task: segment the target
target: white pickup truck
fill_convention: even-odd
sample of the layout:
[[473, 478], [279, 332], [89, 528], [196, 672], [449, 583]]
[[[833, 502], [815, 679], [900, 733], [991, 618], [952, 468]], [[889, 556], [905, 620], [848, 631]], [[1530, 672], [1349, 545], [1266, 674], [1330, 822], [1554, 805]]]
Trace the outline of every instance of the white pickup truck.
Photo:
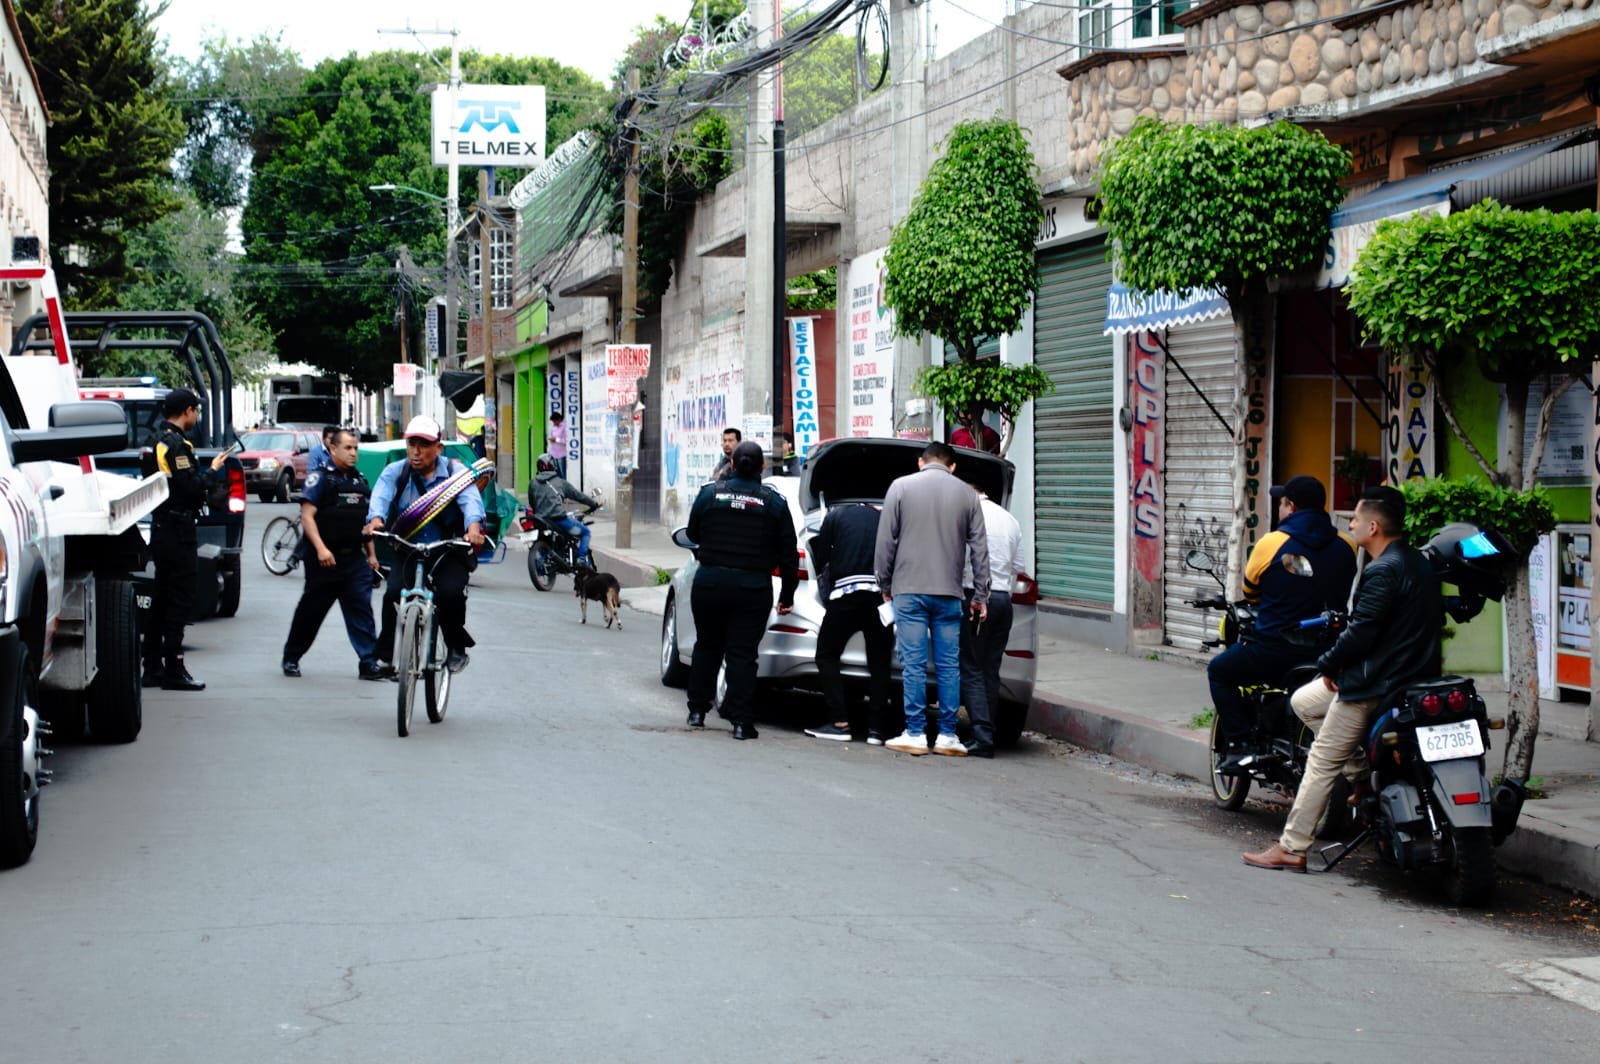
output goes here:
[[[78, 400], [76, 369], [63, 331], [53, 353], [0, 357], [0, 869], [27, 862], [37, 840], [40, 786], [49, 776], [43, 762], [50, 752], [40, 741], [52, 731], [87, 732], [99, 742], [129, 742], [138, 736], [142, 721], [138, 620], [132, 575], [144, 567], [146, 548], [136, 523], [165, 499], [168, 485], [159, 474], [138, 481], [97, 470], [90, 455], [120, 449], [126, 441], [126, 419], [116, 403]], [[0, 281], [32, 283], [52, 316], [61, 314], [53, 277], [46, 268], [0, 268]]]

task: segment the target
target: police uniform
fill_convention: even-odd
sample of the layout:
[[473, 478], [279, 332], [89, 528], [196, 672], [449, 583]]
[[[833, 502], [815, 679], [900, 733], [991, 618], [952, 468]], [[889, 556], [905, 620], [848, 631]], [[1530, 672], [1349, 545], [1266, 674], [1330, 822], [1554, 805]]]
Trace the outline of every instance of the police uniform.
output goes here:
[[696, 630], [687, 701], [692, 726], [701, 724], [712, 705], [719, 669], [726, 657], [726, 696], [720, 712], [735, 725], [735, 738], [754, 737], [752, 701], [755, 687], [758, 649], [773, 603], [771, 573], [775, 567], [780, 573], [779, 605], [791, 606], [798, 578], [796, 535], [786, 501], [776, 490], [736, 473], [728, 479], [704, 485], [691, 508], [687, 532], [696, 543], [699, 566], [691, 591], [691, 604]]
[[377, 635], [372, 608], [373, 572], [369, 564], [363, 532], [371, 491], [368, 481], [358, 471], [329, 468], [307, 474], [303, 503], [314, 508], [314, 521], [324, 545], [334, 556], [334, 566], [321, 565], [309, 540], [303, 541], [306, 577], [304, 591], [293, 616], [282, 659], [285, 667], [298, 661], [311, 646], [334, 600], [339, 602], [349, 639], [358, 656], [362, 676], [378, 671]]
[[205, 503], [212, 471], [198, 463], [192, 445], [179, 426], [168, 419], [159, 426], [153, 450], [154, 468], [168, 477], [168, 498], [152, 513], [150, 547], [155, 569], [151, 614], [154, 624], [144, 639], [145, 686], [196, 686], [181, 664], [184, 630], [192, 615], [198, 564], [196, 522], [199, 511]]

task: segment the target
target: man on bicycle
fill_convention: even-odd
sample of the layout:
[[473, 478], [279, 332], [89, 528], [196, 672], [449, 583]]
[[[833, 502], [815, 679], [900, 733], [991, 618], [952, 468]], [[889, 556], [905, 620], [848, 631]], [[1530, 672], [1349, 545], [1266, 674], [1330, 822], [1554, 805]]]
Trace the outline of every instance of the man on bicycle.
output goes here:
[[[442, 454], [441, 428], [433, 418], [417, 415], [405, 428], [407, 457], [386, 466], [371, 494], [364, 533], [393, 526], [403, 514], [409, 527], [420, 517], [423, 522], [407, 538], [418, 544], [462, 537], [475, 549], [482, 545], [485, 512], [482, 496], [470, 476], [470, 468]], [[467, 649], [475, 644], [465, 626], [467, 581], [476, 564], [475, 555], [452, 552], [433, 560], [431, 582], [441, 630], [448, 649], [447, 668], [458, 673], [469, 661]], [[377, 645], [385, 669], [392, 663], [398, 603], [402, 591], [413, 584], [419, 559], [412, 557], [392, 567], [382, 602], [382, 627]], [[422, 497], [450, 482], [436, 501], [443, 504], [433, 517], [413, 513]]]
[[579, 544], [578, 565], [594, 568], [589, 551], [590, 529], [566, 510], [565, 501], [570, 500], [581, 503], [588, 507], [586, 513], [591, 513], [600, 508], [600, 503], [577, 489], [561, 476], [556, 459], [549, 452], [539, 455], [536, 464], [536, 474], [529, 484], [528, 492], [529, 504], [535, 516], [559, 530]]
[[[1278, 526], [1254, 545], [1242, 574], [1245, 598], [1256, 605], [1256, 628], [1250, 639], [1229, 647], [1208, 662], [1208, 679], [1226, 755], [1217, 768], [1221, 773], [1236, 769], [1254, 727], [1248, 702], [1238, 689], [1242, 684], [1279, 684], [1293, 667], [1314, 661], [1320, 649], [1318, 637], [1304, 636], [1297, 624], [1330, 608], [1344, 608], [1355, 576], [1355, 544], [1336, 530], [1325, 510], [1325, 487], [1314, 476], [1298, 475], [1269, 490], [1277, 505]], [[1281, 564], [1285, 555], [1302, 555], [1312, 564], [1312, 577], [1293, 574]]]

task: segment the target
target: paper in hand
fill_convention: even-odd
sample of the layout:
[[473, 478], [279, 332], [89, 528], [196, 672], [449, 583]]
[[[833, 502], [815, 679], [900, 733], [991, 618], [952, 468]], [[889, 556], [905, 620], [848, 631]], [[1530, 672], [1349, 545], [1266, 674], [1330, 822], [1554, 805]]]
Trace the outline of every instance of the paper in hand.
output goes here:
[[892, 601], [885, 601], [878, 607], [878, 615], [881, 623], [886, 627], [892, 627], [894, 623], [894, 609]]

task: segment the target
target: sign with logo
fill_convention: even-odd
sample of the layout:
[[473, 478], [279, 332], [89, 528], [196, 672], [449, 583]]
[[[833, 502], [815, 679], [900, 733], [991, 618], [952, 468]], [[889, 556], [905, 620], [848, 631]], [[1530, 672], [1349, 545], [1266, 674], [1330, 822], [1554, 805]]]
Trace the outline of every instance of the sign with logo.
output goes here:
[[630, 407], [637, 401], [637, 382], [649, 372], [651, 350], [650, 345], [606, 345], [607, 407], [615, 410]]
[[534, 168], [544, 161], [546, 121], [545, 112], [545, 89], [540, 86], [462, 85], [456, 87], [453, 111], [447, 86], [434, 90], [432, 101], [432, 152], [434, 165], [460, 164], [520, 168]]
[[812, 318], [790, 318], [790, 332], [792, 416], [795, 452], [802, 459], [807, 456], [809, 449], [820, 438], [819, 409], [816, 375], [814, 332], [816, 320]]
[[393, 364], [393, 391], [396, 396], [415, 396], [417, 392], [417, 375], [418, 367], [412, 363]]

